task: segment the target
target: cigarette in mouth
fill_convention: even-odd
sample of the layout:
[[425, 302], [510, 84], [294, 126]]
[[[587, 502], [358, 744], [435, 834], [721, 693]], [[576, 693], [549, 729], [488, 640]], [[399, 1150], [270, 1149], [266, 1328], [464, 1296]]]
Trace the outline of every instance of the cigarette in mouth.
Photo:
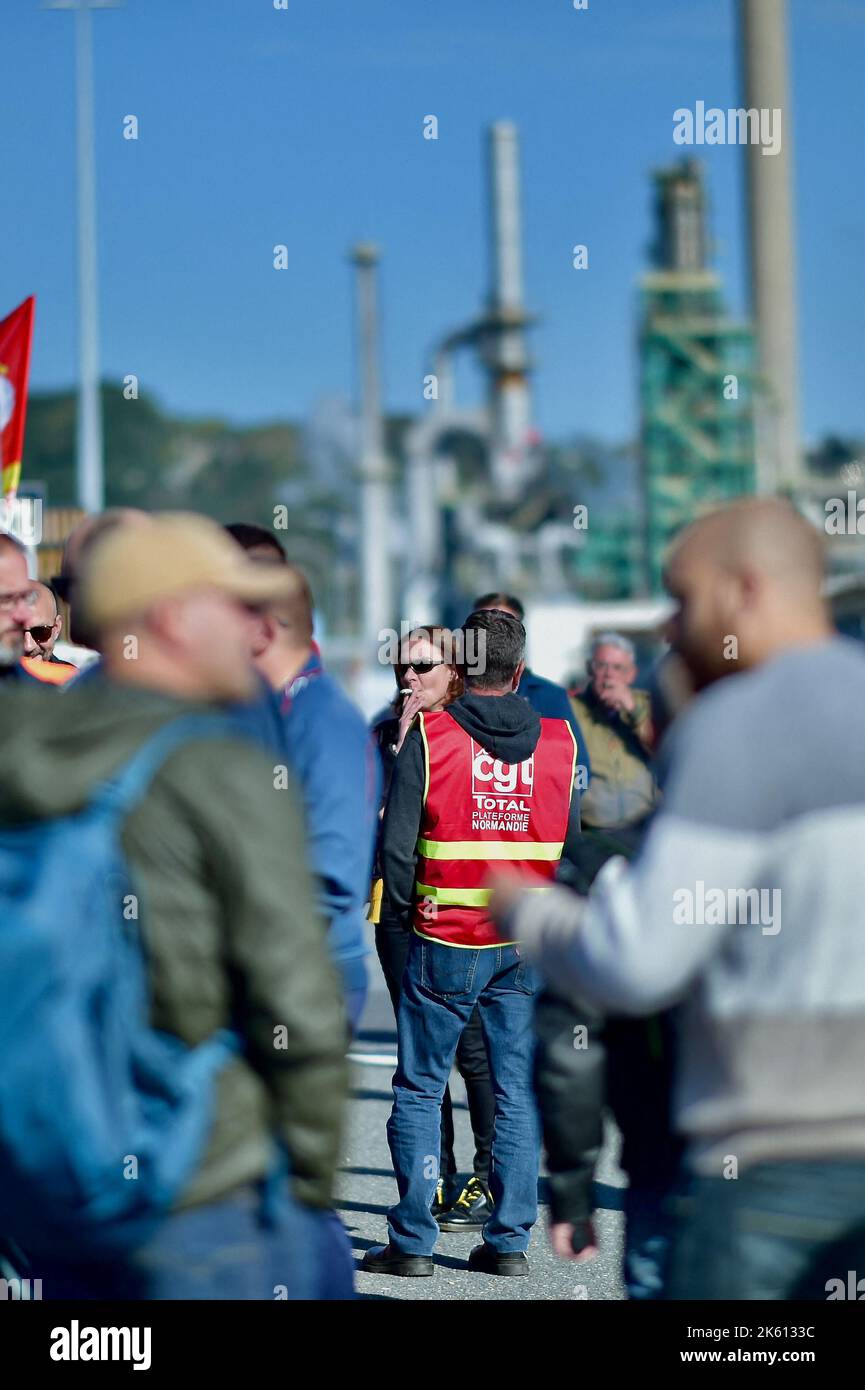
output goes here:
[[398, 692], [402, 695], [408, 695], [412, 693], [411, 688], [401, 688]]

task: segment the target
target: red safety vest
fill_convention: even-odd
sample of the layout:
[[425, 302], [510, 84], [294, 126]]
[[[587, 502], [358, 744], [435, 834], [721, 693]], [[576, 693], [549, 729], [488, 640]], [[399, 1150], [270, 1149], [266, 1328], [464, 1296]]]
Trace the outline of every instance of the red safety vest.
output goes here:
[[425, 762], [424, 804], [417, 848], [414, 929], [418, 934], [454, 946], [479, 947], [500, 945], [486, 910], [490, 895], [490, 871], [506, 862], [537, 889], [552, 881], [566, 838], [577, 750], [569, 724], [564, 719], [540, 718], [541, 734], [533, 754], [521, 764], [505, 764], [476, 743], [447, 710], [419, 715]]

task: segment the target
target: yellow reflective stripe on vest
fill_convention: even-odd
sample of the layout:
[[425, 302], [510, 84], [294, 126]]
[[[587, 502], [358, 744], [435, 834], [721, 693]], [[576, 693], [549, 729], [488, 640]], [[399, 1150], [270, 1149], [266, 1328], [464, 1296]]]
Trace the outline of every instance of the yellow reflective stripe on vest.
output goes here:
[[517, 843], [472, 841], [443, 842], [419, 838], [416, 846], [418, 854], [428, 859], [478, 860], [505, 861], [536, 860], [554, 862], [560, 860], [563, 850], [563, 842], [521, 842]]
[[[430, 899], [443, 906], [478, 908], [486, 907], [490, 900], [492, 889], [461, 889], [432, 886], [416, 883], [416, 894], [419, 899]], [[527, 892], [546, 892], [551, 885], [543, 885], [539, 887], [526, 887]]]

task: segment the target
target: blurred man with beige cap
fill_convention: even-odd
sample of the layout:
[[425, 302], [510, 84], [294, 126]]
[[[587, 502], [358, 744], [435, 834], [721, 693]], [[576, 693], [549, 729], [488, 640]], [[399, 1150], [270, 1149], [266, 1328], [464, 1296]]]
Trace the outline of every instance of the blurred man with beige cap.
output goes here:
[[258, 687], [249, 658], [249, 609], [289, 595], [294, 585], [289, 575], [251, 564], [217, 525], [195, 514], [165, 513], [133, 526], [119, 526], [92, 545], [78, 581], [79, 600], [89, 628], [98, 634], [106, 675], [127, 685], [156, 685], [187, 698], [241, 700], [254, 698]]
[[[220, 1075], [210, 1142], [182, 1198], [144, 1251], [108, 1269], [81, 1265], [51, 1269], [51, 1297], [175, 1298], [270, 1298], [280, 1284], [289, 1298], [351, 1297], [351, 1274], [333, 1250], [327, 1234], [346, 1085], [344, 1052], [345, 1024], [338, 979], [329, 960], [305, 853], [304, 828], [296, 795], [280, 767], [235, 724], [226, 722], [200, 737], [191, 737], [169, 755], [123, 826], [123, 846], [142, 898], [141, 929], [150, 965], [152, 1025], [194, 1045], [229, 1026], [242, 1037], [243, 1050]], [[20, 689], [0, 731], [0, 823], [53, 819], [83, 807], [97, 784], [121, 768], [154, 731], [184, 715], [231, 714], [233, 703], [254, 698], [259, 685], [249, 663], [251, 607], [285, 598], [293, 580], [282, 569], [252, 564], [217, 525], [199, 516], [167, 513], [109, 530], [89, 547], [77, 580], [77, 601], [103, 656], [102, 679], [67, 687], [61, 705]], [[286, 1154], [291, 1177], [274, 1181], [275, 1154]]]

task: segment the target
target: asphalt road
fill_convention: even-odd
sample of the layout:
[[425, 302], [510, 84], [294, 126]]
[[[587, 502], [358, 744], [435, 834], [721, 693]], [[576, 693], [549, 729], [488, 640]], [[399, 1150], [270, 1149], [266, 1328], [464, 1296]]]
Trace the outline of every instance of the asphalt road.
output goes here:
[[[435, 1272], [432, 1278], [413, 1279], [357, 1273], [356, 1282], [359, 1297], [404, 1300], [514, 1300], [616, 1300], [624, 1297], [620, 1279], [623, 1175], [616, 1164], [617, 1135], [610, 1129], [599, 1169], [597, 1233], [602, 1253], [585, 1266], [559, 1260], [552, 1254], [545, 1235], [547, 1208], [543, 1205], [529, 1251], [530, 1273], [527, 1278], [505, 1278], [469, 1272], [466, 1258], [480, 1236], [441, 1234], [435, 1254]], [[352, 1095], [346, 1145], [338, 1190], [338, 1205], [359, 1264], [367, 1247], [386, 1242], [386, 1212], [398, 1197], [384, 1130], [392, 1102], [391, 1082], [396, 1048], [394, 1020], [375, 954], [369, 959], [371, 988], [359, 1035], [352, 1047]], [[462, 1171], [470, 1175], [473, 1147], [464, 1090], [456, 1071], [451, 1080], [455, 1114], [457, 1159]]]

